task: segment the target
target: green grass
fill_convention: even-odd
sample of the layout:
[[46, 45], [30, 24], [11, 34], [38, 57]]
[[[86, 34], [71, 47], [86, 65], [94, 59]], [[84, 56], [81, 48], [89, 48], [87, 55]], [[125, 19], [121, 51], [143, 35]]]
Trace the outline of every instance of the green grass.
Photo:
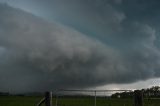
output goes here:
[[[43, 97], [39, 97], [23, 96], [0, 96], [0, 106], [36, 106], [36, 102], [37, 104], [42, 98]], [[82, 97], [84, 98], [59, 98], [58, 101], [58, 106], [94, 106], [94, 98], [92, 97], [84, 97], [86, 98]], [[117, 99], [101, 98], [97, 98], [97, 106], [133, 106], [133, 100], [131, 99]], [[160, 106], [160, 99], [151, 99], [149, 100], [145, 99], [144, 102], [144, 106]], [[55, 99], [53, 99], [53, 106], [55, 106]]]
[[40, 97], [30, 97], [16, 96], [0, 96], [0, 106], [35, 106], [35, 104], [42, 98]]
[[[95, 100], [94, 102], [94, 98], [76, 98], [78, 99], [71, 98], [65, 99], [67, 98], [62, 98], [58, 101], [58, 105], [63, 106], [94, 106]], [[123, 105], [128, 106], [132, 106], [133, 104], [133, 103], [132, 99], [113, 99], [101, 98], [97, 98], [96, 104], [98, 105], [96, 106], [125, 106]]]

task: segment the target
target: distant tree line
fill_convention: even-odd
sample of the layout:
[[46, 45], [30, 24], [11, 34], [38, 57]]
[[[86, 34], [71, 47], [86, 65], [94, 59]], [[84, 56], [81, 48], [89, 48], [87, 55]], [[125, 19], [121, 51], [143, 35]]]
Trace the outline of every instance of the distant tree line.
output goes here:
[[[141, 89], [141, 90], [143, 93], [143, 97], [146, 98], [160, 98], [160, 87], [158, 86], [153, 86], [153, 87], [145, 89]], [[115, 93], [110, 96], [113, 98], [132, 98], [134, 95], [134, 91], [131, 91], [127, 92], [123, 92]]]
[[14, 93], [14, 94], [7, 92], [0, 92], [0, 96], [43, 96], [45, 94], [41, 92], [36, 92], [22, 93]]
[[8, 92], [0, 92], [0, 96], [9, 96], [11, 94]]

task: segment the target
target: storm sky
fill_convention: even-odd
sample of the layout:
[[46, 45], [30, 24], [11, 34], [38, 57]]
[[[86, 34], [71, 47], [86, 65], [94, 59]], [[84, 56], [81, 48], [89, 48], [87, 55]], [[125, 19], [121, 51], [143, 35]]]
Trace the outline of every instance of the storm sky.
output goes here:
[[0, 0], [0, 91], [21, 92], [43, 91], [63, 88], [64, 89], [124, 89], [133, 89], [147, 87], [154, 85], [159, 85], [160, 81], [160, 33], [160, 26], [159, 22], [160, 16], [160, 1], [158, 0]]

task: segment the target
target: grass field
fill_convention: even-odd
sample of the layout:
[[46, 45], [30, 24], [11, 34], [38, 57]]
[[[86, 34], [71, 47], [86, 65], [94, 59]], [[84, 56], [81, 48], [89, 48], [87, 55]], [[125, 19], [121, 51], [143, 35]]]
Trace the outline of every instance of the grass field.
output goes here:
[[[39, 97], [23, 96], [0, 96], [0, 106], [36, 106], [36, 102], [37, 104], [41, 99], [43, 97]], [[94, 106], [94, 98], [59, 98], [58, 101], [58, 106]], [[117, 99], [101, 98], [97, 98], [97, 106], [133, 106], [133, 100], [131, 99]], [[149, 100], [145, 99], [144, 102], [144, 106], [160, 106], [160, 99], [151, 99]], [[53, 106], [55, 106], [55, 99], [53, 99]]]

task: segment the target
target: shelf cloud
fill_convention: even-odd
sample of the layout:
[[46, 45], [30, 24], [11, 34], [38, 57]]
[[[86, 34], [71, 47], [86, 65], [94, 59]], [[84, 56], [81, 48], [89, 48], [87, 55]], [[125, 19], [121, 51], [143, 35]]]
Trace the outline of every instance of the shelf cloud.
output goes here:
[[[109, 5], [106, 6], [107, 9], [110, 9], [105, 16], [109, 21], [105, 21], [104, 16], [101, 20], [106, 22], [104, 26], [112, 28], [118, 28], [114, 30], [109, 30], [109, 34], [101, 37], [102, 38], [106, 38], [104, 41], [95, 37], [90, 36], [84, 33], [69, 26], [61, 24], [57, 22], [51, 22], [41, 18], [23, 10], [11, 7], [5, 4], [0, 4], [0, 74], [0, 91], [24, 92], [35, 91], [41, 91], [57, 89], [62, 88], [83, 88], [94, 87], [107, 84], [116, 83], [129, 83], [147, 79], [159, 77], [160, 75], [159, 68], [160, 70], [160, 53], [159, 48], [155, 45], [157, 37], [156, 34], [156, 30], [152, 27], [150, 25], [134, 21], [121, 24], [127, 17], [123, 12], [119, 12]], [[115, 0], [116, 5], [121, 3], [123, 0]], [[107, 43], [108, 40], [115, 41], [111, 43]], [[112, 18], [112, 16], [116, 16], [116, 18]], [[96, 25], [100, 24], [98, 21]]]

